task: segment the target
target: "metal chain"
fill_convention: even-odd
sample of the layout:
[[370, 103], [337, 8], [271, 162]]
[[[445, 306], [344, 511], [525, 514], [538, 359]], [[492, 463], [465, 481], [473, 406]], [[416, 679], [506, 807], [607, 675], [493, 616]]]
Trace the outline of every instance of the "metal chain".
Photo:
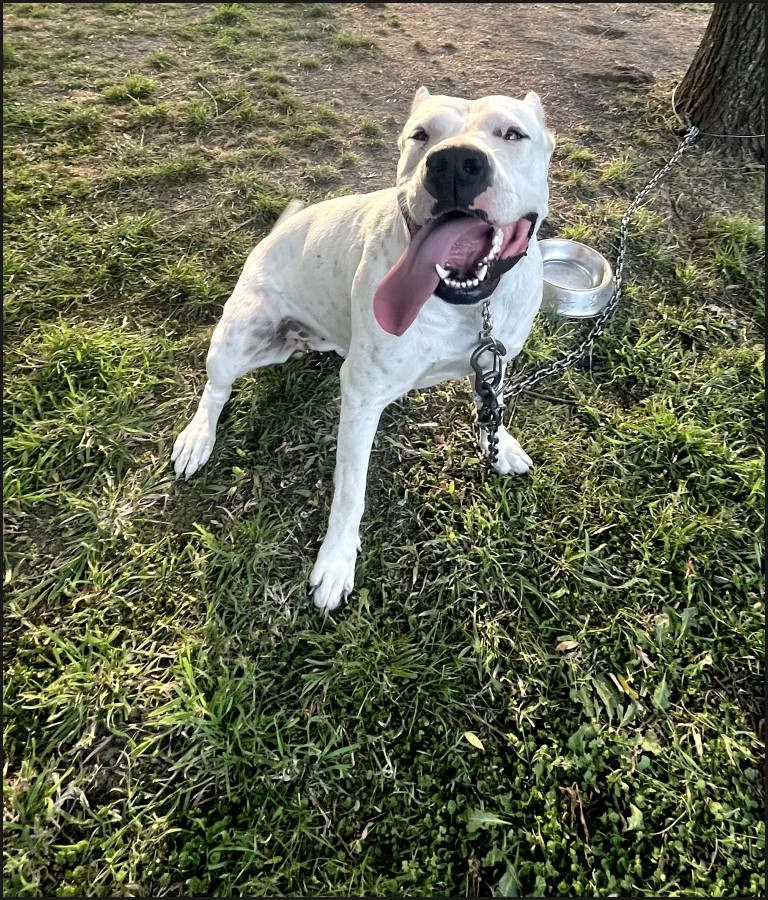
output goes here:
[[658, 170], [629, 206], [622, 220], [619, 235], [619, 245], [614, 272], [614, 289], [611, 299], [596, 318], [594, 324], [585, 338], [578, 346], [561, 358], [508, 386], [503, 393], [504, 399], [508, 400], [516, 397], [542, 380], [569, 367], [588, 353], [592, 348], [594, 343], [603, 331], [606, 323], [620, 301], [623, 289], [623, 272], [626, 250], [628, 225], [632, 215], [696, 141], [700, 130], [695, 126], [691, 125], [678, 148], [666, 164]]
[[481, 339], [488, 337], [491, 333], [493, 324], [490, 309], [490, 298], [486, 298], [482, 307], [482, 324]]
[[[502, 424], [504, 407], [503, 388], [504, 366], [503, 359], [506, 354], [506, 347], [491, 335], [493, 325], [490, 310], [490, 299], [485, 299], [482, 309], [482, 329], [479, 334], [479, 342], [470, 359], [470, 363], [475, 373], [474, 389], [481, 402], [477, 412], [477, 423], [479, 432], [485, 431], [488, 441], [488, 451], [487, 462], [492, 466], [498, 459], [498, 438], [497, 433]], [[491, 356], [491, 363], [489, 368], [484, 367], [482, 357]], [[478, 444], [481, 436], [478, 432]]]

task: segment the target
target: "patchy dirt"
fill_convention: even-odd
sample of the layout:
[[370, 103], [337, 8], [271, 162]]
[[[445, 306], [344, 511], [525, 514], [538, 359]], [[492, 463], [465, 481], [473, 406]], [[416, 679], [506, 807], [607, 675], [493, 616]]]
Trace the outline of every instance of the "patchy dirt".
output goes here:
[[[615, 103], [618, 89], [680, 77], [686, 70], [705, 31], [711, 9], [709, 4], [559, 3], [449, 3], [445, 4], [407, 3], [367, 4], [336, 4], [334, 13], [345, 30], [377, 39], [380, 51], [345, 64], [343, 82], [337, 70], [318, 70], [296, 79], [295, 88], [310, 101], [333, 102], [351, 117], [370, 116], [383, 124], [386, 142], [394, 141], [408, 113], [412, 96], [421, 83], [433, 91], [469, 96], [498, 93], [520, 96], [531, 89], [540, 93], [550, 126], [561, 138], [579, 125], [604, 127], [616, 116]], [[391, 172], [372, 177], [370, 188], [385, 186], [391, 179]]]

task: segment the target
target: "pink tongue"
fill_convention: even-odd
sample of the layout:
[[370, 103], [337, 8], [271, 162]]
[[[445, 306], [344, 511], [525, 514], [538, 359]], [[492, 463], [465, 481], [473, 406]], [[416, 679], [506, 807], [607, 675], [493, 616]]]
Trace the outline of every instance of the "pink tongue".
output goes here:
[[490, 226], [479, 220], [467, 217], [452, 220], [433, 229], [422, 228], [411, 240], [407, 249], [380, 283], [374, 295], [374, 313], [383, 330], [400, 337], [413, 322], [424, 303], [434, 292], [440, 281], [434, 265], [450, 263], [450, 269], [470, 268], [489, 246]]

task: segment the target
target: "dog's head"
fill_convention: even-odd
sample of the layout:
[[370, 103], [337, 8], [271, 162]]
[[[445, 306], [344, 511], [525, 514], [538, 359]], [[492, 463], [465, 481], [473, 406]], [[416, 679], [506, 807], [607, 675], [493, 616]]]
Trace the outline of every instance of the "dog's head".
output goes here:
[[503, 96], [488, 96], [473, 101], [429, 93], [423, 86], [415, 95], [410, 116], [399, 140], [400, 157], [397, 173], [398, 204], [410, 232], [410, 246], [378, 287], [373, 306], [380, 325], [391, 333], [400, 335], [410, 326], [424, 302], [433, 294], [450, 303], [474, 304], [492, 295], [502, 276], [523, 257], [548, 208], [547, 170], [555, 142], [547, 129], [539, 97], [531, 91], [522, 101]]

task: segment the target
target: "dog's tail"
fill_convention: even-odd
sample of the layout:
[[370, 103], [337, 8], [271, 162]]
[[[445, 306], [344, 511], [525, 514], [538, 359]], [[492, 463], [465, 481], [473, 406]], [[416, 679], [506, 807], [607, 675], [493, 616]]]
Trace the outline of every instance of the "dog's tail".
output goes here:
[[288, 219], [298, 212], [303, 209], [305, 204], [301, 201], [296, 199], [289, 202], [274, 224], [272, 230], [274, 230]]

